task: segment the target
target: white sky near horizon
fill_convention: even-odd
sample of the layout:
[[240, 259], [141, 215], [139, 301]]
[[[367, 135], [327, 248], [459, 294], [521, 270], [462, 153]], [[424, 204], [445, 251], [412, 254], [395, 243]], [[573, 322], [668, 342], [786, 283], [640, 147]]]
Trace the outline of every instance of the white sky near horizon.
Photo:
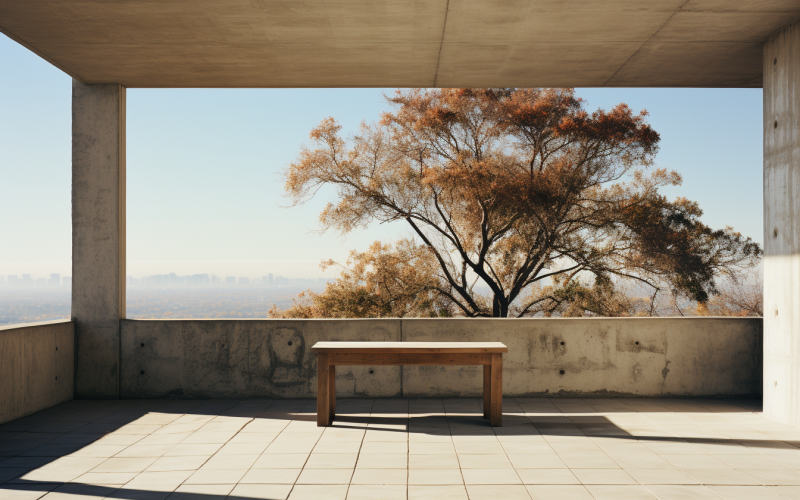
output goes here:
[[[337, 119], [348, 133], [355, 131], [362, 120], [375, 121], [387, 106], [382, 95], [395, 89], [129, 89], [127, 96], [127, 235], [128, 274], [136, 276], [174, 272], [258, 277], [268, 273], [290, 277], [335, 277], [335, 269], [322, 274], [318, 263], [324, 259], [346, 260], [350, 249], [365, 250], [374, 239], [391, 240], [409, 233], [401, 223], [371, 227], [343, 237], [333, 233], [317, 234], [317, 216], [331, 193], [324, 191], [304, 207], [287, 208], [280, 171], [295, 159], [311, 128], [330, 115]], [[0, 275], [31, 273], [36, 278], [55, 272], [70, 276], [71, 242], [70, 202], [71, 162], [71, 78], [5, 36], [0, 37]], [[576, 89], [589, 111], [625, 102], [636, 111], [647, 108], [650, 122], [663, 138], [656, 166], [679, 171], [685, 180], [682, 186], [663, 190], [670, 197], [683, 196], [698, 202], [705, 212], [703, 221], [716, 228], [728, 225], [762, 243], [762, 93], [760, 89]]]

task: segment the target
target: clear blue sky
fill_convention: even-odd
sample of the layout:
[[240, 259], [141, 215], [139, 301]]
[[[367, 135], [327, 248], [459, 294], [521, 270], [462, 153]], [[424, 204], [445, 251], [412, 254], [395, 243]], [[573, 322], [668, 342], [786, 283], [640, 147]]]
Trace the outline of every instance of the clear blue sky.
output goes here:
[[[390, 240], [407, 232], [403, 226], [378, 226], [343, 237], [334, 234], [316, 235], [317, 215], [326, 201], [325, 193], [303, 208], [287, 209], [279, 172], [294, 159], [312, 127], [330, 115], [352, 132], [362, 120], [373, 121], [386, 106], [382, 96], [394, 89], [128, 89], [128, 271], [134, 275], [170, 272], [248, 276], [255, 277], [269, 272], [291, 277], [319, 277], [318, 261], [329, 258], [344, 260], [350, 249], [363, 250], [374, 239]], [[0, 34], [0, 178], [0, 275], [30, 273], [37, 277], [54, 271], [69, 275], [71, 253], [70, 198], [70, 77]], [[587, 109], [607, 108], [624, 101], [635, 110], [648, 109], [651, 123], [663, 138], [657, 165], [681, 172], [684, 184], [665, 193], [698, 201], [705, 212], [704, 221], [714, 227], [730, 226], [762, 242], [762, 91], [757, 89], [578, 89], [578, 95], [587, 100]]]

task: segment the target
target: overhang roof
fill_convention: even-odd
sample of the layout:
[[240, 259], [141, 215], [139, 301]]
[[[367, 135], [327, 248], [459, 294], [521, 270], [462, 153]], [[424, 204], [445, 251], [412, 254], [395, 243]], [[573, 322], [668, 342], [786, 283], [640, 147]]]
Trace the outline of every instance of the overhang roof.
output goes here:
[[781, 0], [279, 0], [0, 0], [0, 30], [84, 83], [120, 83], [129, 87], [391, 87], [512, 86], [761, 87], [762, 42], [771, 34], [800, 18], [800, 0]]

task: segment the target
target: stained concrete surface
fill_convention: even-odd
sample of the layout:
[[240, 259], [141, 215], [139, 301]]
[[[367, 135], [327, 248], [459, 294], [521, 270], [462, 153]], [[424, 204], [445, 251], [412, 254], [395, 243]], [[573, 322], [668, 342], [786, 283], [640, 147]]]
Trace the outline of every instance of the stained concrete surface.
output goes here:
[[[316, 357], [309, 349], [316, 341], [503, 341], [510, 349], [504, 357], [504, 394], [512, 396], [549, 395], [725, 396], [760, 396], [762, 383], [761, 318], [588, 318], [584, 319], [508, 319], [252, 320], [123, 320], [121, 328], [121, 396], [127, 398], [184, 397], [313, 397], [316, 393]], [[428, 397], [481, 395], [482, 373], [480, 366], [450, 367], [341, 366], [336, 369], [337, 396], [344, 397]]]
[[72, 399], [74, 388], [74, 335], [72, 321], [51, 321], [32, 324], [6, 326], [0, 327], [0, 422], [7, 422], [45, 409]]
[[366, 399], [341, 401], [333, 427], [316, 428], [314, 400], [211, 400], [73, 401], [0, 427], [0, 497], [5, 500], [66, 499], [229, 500], [260, 499], [502, 500], [629, 499], [795, 499], [800, 491], [800, 432], [762, 417], [758, 400], [692, 400], [624, 398], [572, 399], [505, 398], [503, 428], [491, 428], [482, 417], [481, 399], [453, 399]]
[[119, 321], [125, 313], [125, 88], [117, 84], [101, 85], [85, 85], [73, 79], [72, 100], [72, 288], [71, 310], [75, 325], [76, 345], [76, 368], [75, 385], [77, 397], [119, 397]]
[[768, 40], [764, 47], [764, 246], [765, 251], [764, 266], [764, 342], [764, 398], [766, 415], [781, 422], [800, 427], [800, 343], [798, 335], [800, 330], [800, 25], [796, 23]]
[[761, 83], [761, 42], [800, 17], [800, 4], [793, 0], [666, 0], [654, 1], [512, 0], [503, 2], [382, 0], [337, 2], [314, 0], [298, 3], [264, 0], [219, 2], [208, 0], [93, 2], [66, 0], [28, 0], [24, 2], [0, 2], [0, 31], [85, 83], [118, 83], [131, 87], [276, 87], [619, 86], [759, 87]]

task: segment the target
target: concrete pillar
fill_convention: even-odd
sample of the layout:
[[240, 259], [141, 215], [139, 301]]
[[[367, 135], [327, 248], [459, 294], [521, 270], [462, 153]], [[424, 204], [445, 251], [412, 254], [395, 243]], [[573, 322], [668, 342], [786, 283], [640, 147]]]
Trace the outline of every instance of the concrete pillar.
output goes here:
[[769, 38], [764, 46], [763, 71], [764, 125], [764, 246], [765, 250], [764, 271], [764, 413], [769, 418], [800, 428], [800, 23], [794, 23]]
[[75, 323], [75, 396], [79, 398], [119, 398], [119, 373], [120, 319], [125, 318], [125, 178], [125, 108], [126, 89], [118, 84], [86, 85], [73, 79], [72, 101], [72, 316]]

